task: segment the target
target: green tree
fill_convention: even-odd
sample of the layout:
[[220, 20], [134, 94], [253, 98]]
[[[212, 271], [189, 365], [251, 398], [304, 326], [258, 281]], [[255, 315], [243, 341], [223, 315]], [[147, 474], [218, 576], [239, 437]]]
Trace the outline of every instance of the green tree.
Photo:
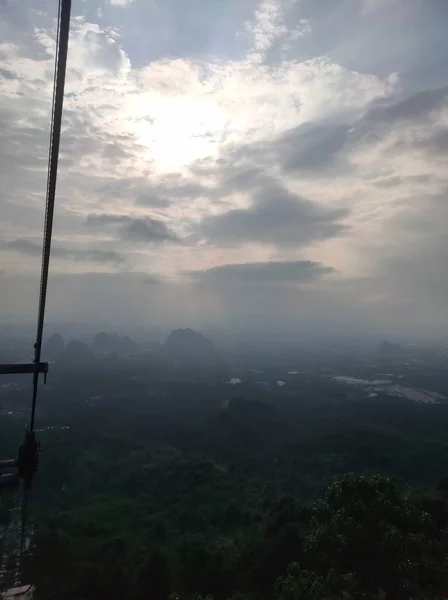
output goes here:
[[279, 575], [283, 573], [291, 561], [296, 560], [302, 556], [302, 542], [296, 527], [291, 524], [284, 526], [273, 536], [265, 540], [262, 546], [259, 558], [259, 573], [256, 580], [261, 592], [266, 589], [271, 589]]
[[445, 578], [443, 574], [444, 551], [435, 534], [435, 528], [428, 514], [424, 512], [402, 495], [391, 480], [380, 476], [367, 477], [347, 475], [330, 486], [323, 500], [315, 504], [310, 533], [305, 540], [304, 562], [311, 573], [301, 571], [297, 566], [290, 567], [286, 577], [277, 584], [278, 596], [285, 600], [291, 598], [295, 587], [302, 594], [295, 597], [313, 600], [323, 593], [320, 597], [377, 598], [383, 596], [397, 600], [406, 600], [412, 598], [435, 598]]
[[325, 579], [315, 573], [300, 569], [299, 563], [291, 563], [288, 567], [286, 576], [278, 579], [275, 585], [275, 597], [280, 600], [324, 600], [330, 597], [328, 593], [328, 586]]
[[166, 600], [170, 593], [170, 575], [167, 561], [164, 553], [157, 551], [152, 552], [144, 566], [140, 571], [138, 581], [138, 598], [142, 600], [149, 598], [156, 600]]

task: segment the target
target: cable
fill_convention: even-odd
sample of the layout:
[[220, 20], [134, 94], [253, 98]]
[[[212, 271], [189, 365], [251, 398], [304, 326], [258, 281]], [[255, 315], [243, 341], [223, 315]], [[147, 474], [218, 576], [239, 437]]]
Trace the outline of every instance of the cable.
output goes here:
[[71, 6], [71, 0], [59, 0], [57, 44], [56, 55], [52, 114], [47, 187], [47, 191], [42, 259], [36, 342], [34, 347], [35, 353], [34, 361], [36, 366], [33, 378], [33, 392], [30, 425], [30, 430], [34, 431], [35, 414], [39, 376], [38, 367], [41, 355], [44, 323], [50, 259], [54, 210], [61, 128], [65, 81], [69, 37]]
[[40, 285], [36, 341], [34, 347], [35, 355], [34, 359], [35, 369], [33, 375], [33, 390], [30, 423], [29, 428], [26, 432], [23, 450], [25, 458], [25, 471], [21, 479], [20, 501], [21, 517], [21, 538], [19, 563], [21, 567], [27, 519], [28, 492], [34, 472], [37, 467], [38, 446], [35, 437], [34, 428], [38, 386], [44, 324], [50, 260], [54, 212], [63, 106], [71, 13], [71, 0], [59, 0], [58, 9], [55, 65], [53, 87], [53, 97], [51, 118], [46, 200]]

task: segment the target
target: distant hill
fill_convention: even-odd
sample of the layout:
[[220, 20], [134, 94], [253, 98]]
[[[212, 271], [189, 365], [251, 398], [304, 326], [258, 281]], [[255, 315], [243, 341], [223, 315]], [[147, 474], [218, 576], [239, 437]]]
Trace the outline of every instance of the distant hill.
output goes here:
[[93, 357], [92, 353], [88, 345], [78, 341], [74, 340], [69, 342], [65, 348], [64, 352], [62, 353], [61, 358], [64, 362], [77, 363], [81, 363], [90, 361]]
[[213, 357], [215, 353], [215, 348], [212, 342], [200, 333], [188, 328], [186, 329], [176, 329], [171, 332], [163, 346], [164, 351], [173, 356], [189, 358], [205, 357]]
[[130, 355], [138, 349], [138, 344], [128, 336], [124, 336], [122, 337], [115, 333], [108, 333], [102, 332], [95, 335], [91, 343], [91, 350], [96, 356], [113, 354], [123, 355]]
[[137, 351], [139, 347], [137, 343], [128, 336], [121, 336], [123, 337], [119, 337], [119, 341], [118, 350], [116, 350], [120, 353], [127, 354], [131, 354]]
[[58, 358], [64, 351], [65, 345], [64, 341], [62, 337], [59, 333], [55, 333], [45, 342], [42, 348], [42, 360], [54, 360]]
[[110, 335], [104, 332], [102, 332], [95, 335], [92, 340], [91, 345], [91, 349], [95, 354], [99, 354], [108, 353], [114, 351], [114, 345]]

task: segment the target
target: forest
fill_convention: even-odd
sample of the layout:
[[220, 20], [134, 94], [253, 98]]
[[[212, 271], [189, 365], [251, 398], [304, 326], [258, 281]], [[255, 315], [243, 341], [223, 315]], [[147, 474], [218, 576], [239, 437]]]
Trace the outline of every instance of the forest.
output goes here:
[[[407, 599], [441, 599], [448, 596], [447, 542], [448, 502], [448, 404], [421, 405], [381, 395], [371, 401], [322, 380], [303, 382], [292, 392], [240, 388], [241, 394], [213, 381], [162, 381], [143, 393], [141, 381], [119, 387], [123, 377], [71, 371], [54, 376], [51, 386], [42, 395], [37, 429], [42, 448], [39, 469], [30, 498], [30, 519], [34, 527], [33, 553], [26, 561], [23, 578], [36, 584], [38, 599], [89, 599], [153, 600], [203, 598], [244, 600]], [[3, 456], [10, 455], [21, 435], [22, 421], [4, 412], [0, 418], [0, 448]], [[90, 388], [100, 392], [98, 396], [85, 396]]]

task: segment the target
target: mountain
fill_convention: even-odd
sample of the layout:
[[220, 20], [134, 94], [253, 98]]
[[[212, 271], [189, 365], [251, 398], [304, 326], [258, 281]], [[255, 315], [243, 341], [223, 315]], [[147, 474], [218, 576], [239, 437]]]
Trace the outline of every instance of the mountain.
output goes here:
[[195, 358], [199, 357], [204, 358], [214, 356], [215, 350], [213, 343], [200, 333], [188, 328], [186, 329], [176, 329], [171, 332], [163, 346], [163, 350], [171, 355], [188, 358]]
[[95, 335], [92, 340], [91, 345], [91, 350], [96, 354], [103, 354], [113, 352], [115, 349], [115, 345], [109, 334], [104, 332], [102, 332]]
[[108, 355], [114, 353], [120, 355], [130, 355], [138, 349], [138, 344], [128, 336], [124, 336], [122, 337], [115, 333], [108, 333], [102, 332], [95, 335], [91, 343], [91, 350], [96, 355]]
[[68, 343], [61, 357], [64, 362], [77, 363], [83, 363], [91, 361], [93, 358], [92, 353], [88, 345], [79, 341], [73, 340]]
[[42, 350], [42, 356], [43, 360], [53, 360], [59, 357], [62, 353], [64, 351], [65, 345], [64, 341], [62, 337], [59, 333], [54, 333], [44, 344]]
[[139, 349], [139, 345], [132, 339], [128, 336], [119, 337], [118, 344], [118, 352], [127, 355], [134, 353]]

